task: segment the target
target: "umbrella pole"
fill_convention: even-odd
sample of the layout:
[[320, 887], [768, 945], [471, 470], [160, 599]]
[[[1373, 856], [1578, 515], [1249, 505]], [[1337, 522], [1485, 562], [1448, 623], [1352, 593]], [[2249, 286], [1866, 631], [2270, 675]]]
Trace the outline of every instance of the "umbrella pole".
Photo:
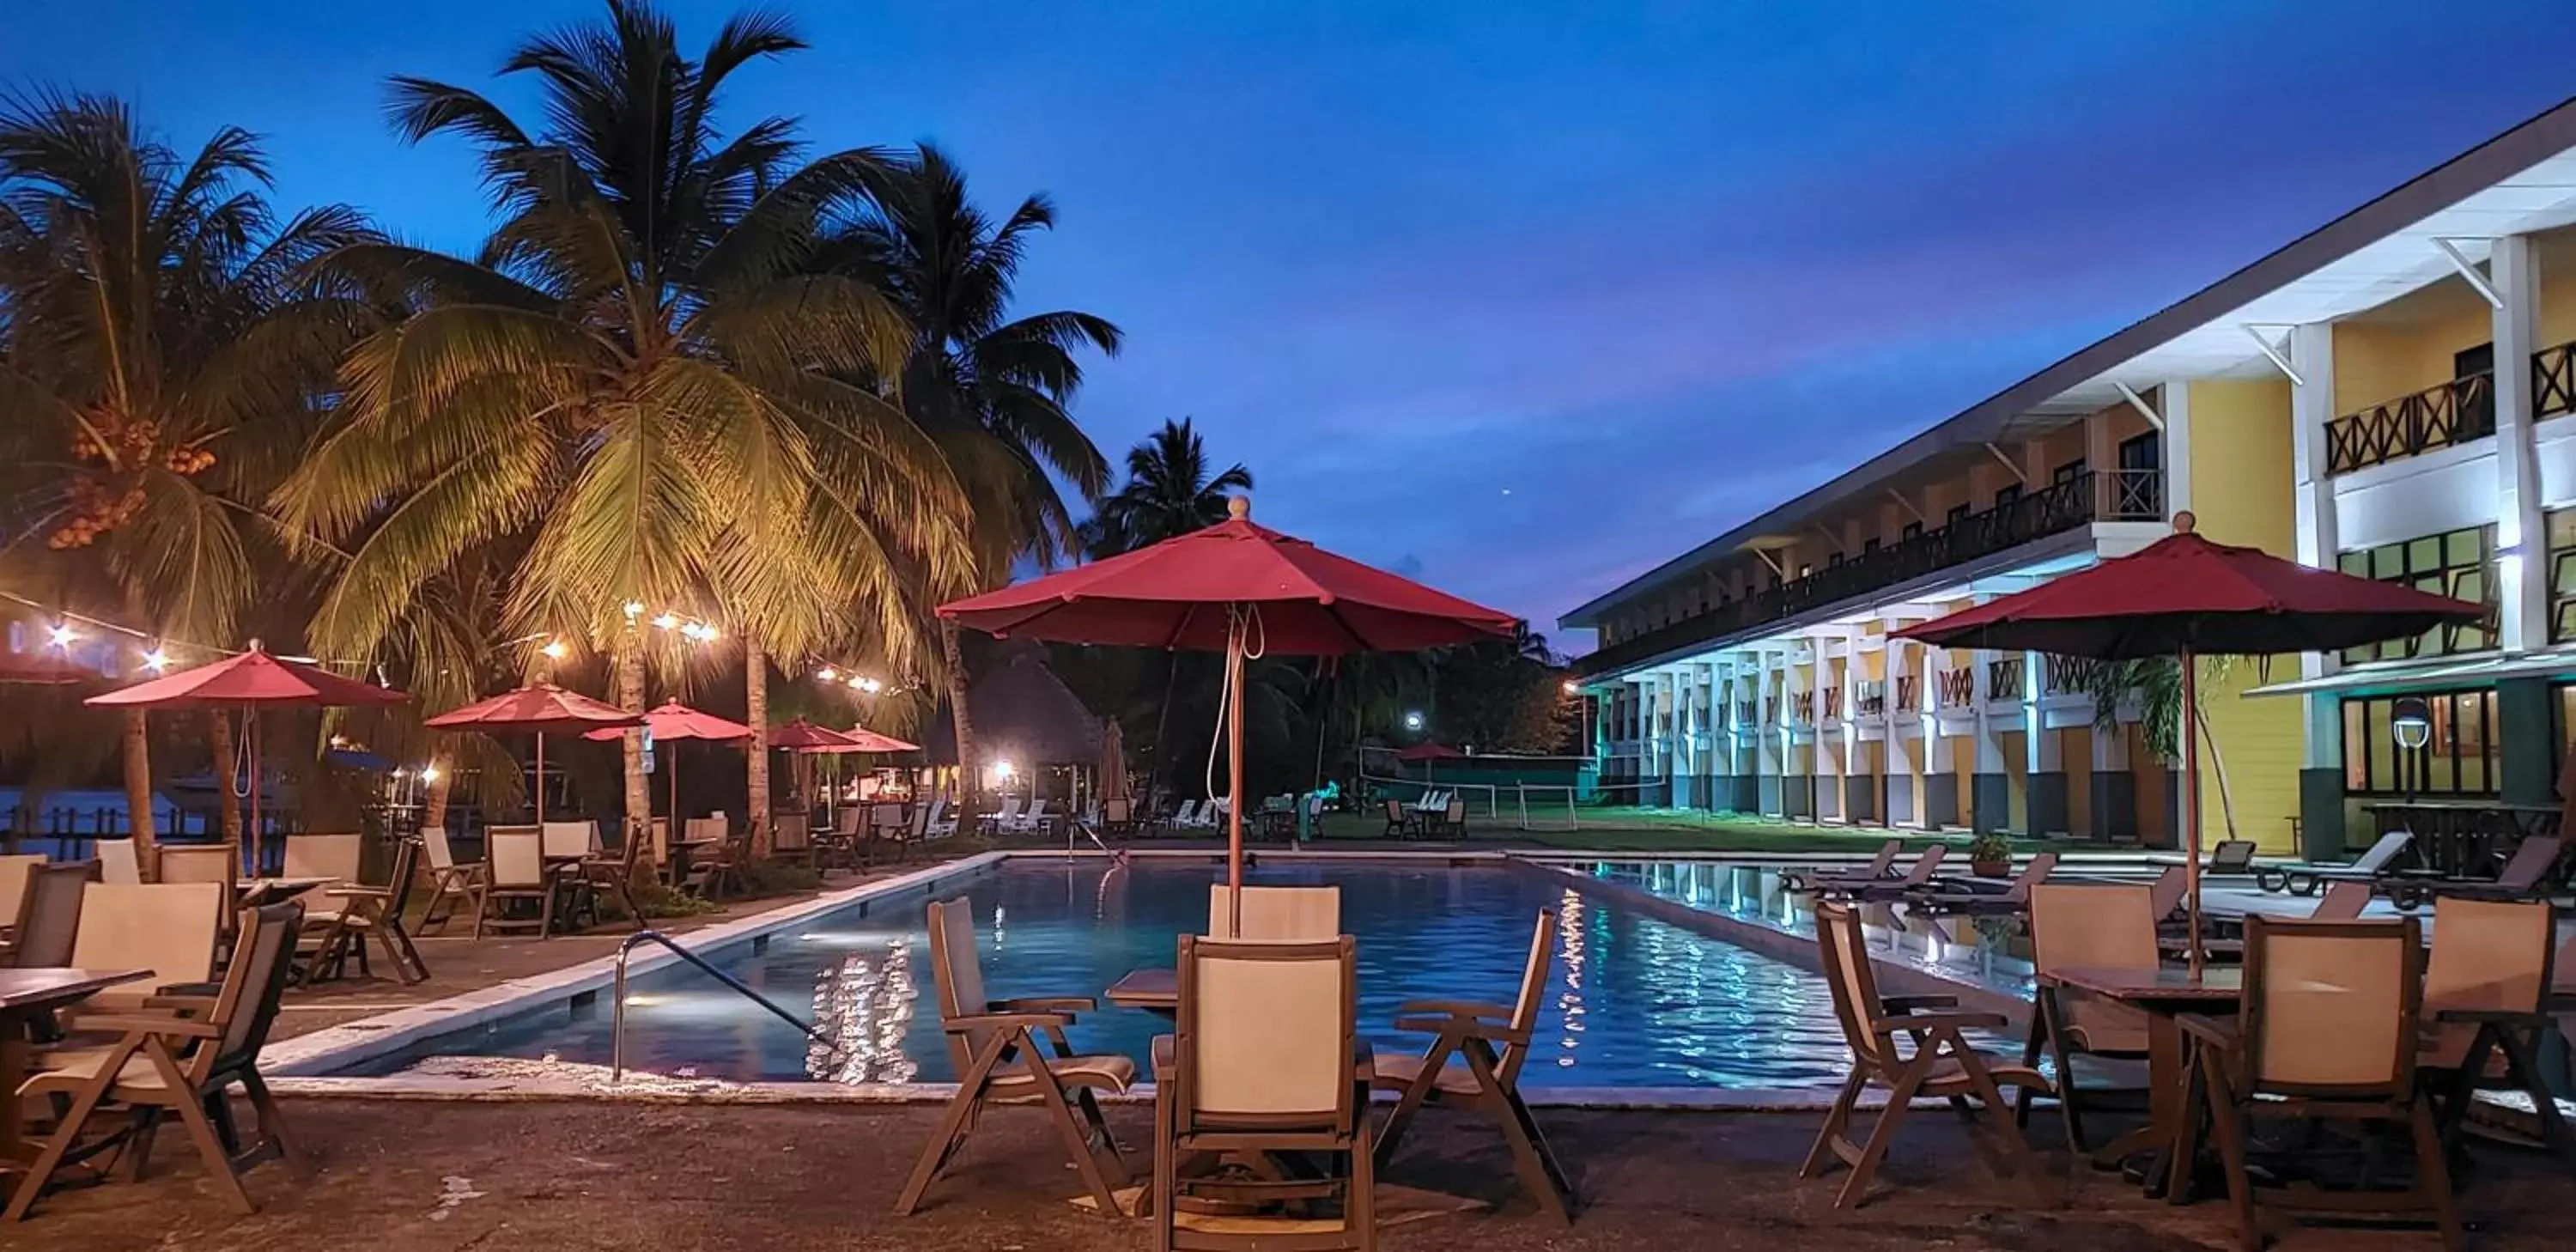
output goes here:
[[542, 827], [544, 819], [545, 732], [541, 731], [536, 735], [534, 791], [533, 809], [536, 822]]
[[[255, 865], [261, 838], [262, 792], [260, 739], [256, 706], [244, 704], [246, 736], [249, 745], [250, 787], [250, 823], [246, 837], [249, 852]], [[241, 856], [246, 849], [235, 849], [236, 858]]]
[[2180, 652], [2181, 679], [2183, 776], [2181, 793], [2186, 835], [2186, 874], [2188, 969], [2195, 980], [2203, 971], [2203, 954], [2200, 943], [2202, 912], [2201, 871], [2201, 820], [2199, 792], [2197, 738], [2196, 661], [2187, 647]]
[[1229, 883], [1229, 938], [1239, 937], [1242, 896], [1243, 722], [1244, 620], [1237, 614], [1229, 634], [1226, 677], [1227, 703], [1226, 711], [1229, 766], [1228, 851]]

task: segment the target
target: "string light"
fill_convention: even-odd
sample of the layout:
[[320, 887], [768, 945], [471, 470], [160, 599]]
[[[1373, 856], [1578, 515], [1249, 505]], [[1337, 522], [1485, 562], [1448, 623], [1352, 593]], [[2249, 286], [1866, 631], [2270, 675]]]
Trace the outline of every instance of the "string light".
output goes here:
[[417, 776], [421, 782], [425, 784], [435, 782], [440, 773], [433, 764], [425, 764], [417, 769]]
[[666, 612], [653, 618], [652, 623], [656, 628], [667, 630], [675, 629], [680, 623], [680, 619], [674, 614]]
[[824, 666], [816, 671], [816, 677], [820, 680], [826, 682], [834, 681], [836, 677], [836, 670], [830, 666]]
[[141, 659], [142, 666], [153, 672], [158, 673], [166, 671], [170, 659], [165, 650], [156, 647], [144, 653]]
[[50, 645], [57, 648], [66, 648], [81, 636], [66, 622], [57, 622], [49, 628]]
[[550, 659], [560, 660], [568, 654], [569, 648], [562, 640], [551, 640], [542, 646], [539, 650], [542, 655]]

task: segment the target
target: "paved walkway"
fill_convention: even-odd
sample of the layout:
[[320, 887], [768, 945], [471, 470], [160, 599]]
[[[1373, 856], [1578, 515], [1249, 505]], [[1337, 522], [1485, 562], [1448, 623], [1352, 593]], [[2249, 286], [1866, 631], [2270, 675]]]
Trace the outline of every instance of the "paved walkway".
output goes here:
[[[1063, 1201], [1078, 1189], [1048, 1126], [1020, 1109], [993, 1114], [923, 1214], [898, 1221], [887, 1210], [938, 1110], [678, 1105], [381, 1103], [289, 1100], [286, 1111], [299, 1154], [246, 1179], [262, 1213], [238, 1218], [210, 1193], [183, 1139], [164, 1135], [151, 1180], [57, 1194], [26, 1225], [0, 1230], [0, 1248], [77, 1252], [276, 1252], [281, 1248], [360, 1247], [379, 1252], [506, 1248], [574, 1252], [656, 1249], [988, 1249], [992, 1252], [1134, 1252], [1148, 1242], [1144, 1226], [1085, 1215]], [[1794, 1179], [1816, 1119], [1782, 1114], [1546, 1113], [1543, 1119], [1590, 1201], [1570, 1232], [1552, 1227], [1513, 1194], [1498, 1138], [1473, 1121], [1430, 1115], [1395, 1167], [1395, 1180], [1500, 1202], [1501, 1210], [1390, 1230], [1382, 1243], [1401, 1252], [1655, 1249], [1865, 1252], [1900, 1249], [2138, 1252], [2233, 1246], [2222, 1205], [2151, 1205], [2113, 1176], [2085, 1172], [2064, 1208], [2033, 1208], [2022, 1185], [1993, 1180], [1950, 1118], [1923, 1114], [1907, 1126], [1872, 1202], [1852, 1214], [1832, 1210], [1833, 1183]], [[2496, 1157], [2462, 1199], [2465, 1212], [2484, 1227], [2474, 1243], [2490, 1252], [2562, 1247], [2576, 1184], [2530, 1157]], [[2293, 1226], [2272, 1218], [2280, 1252], [2434, 1248], [2429, 1232]], [[1125, 1106], [1110, 1113], [1126, 1143], [1146, 1141], [1148, 1112]]]

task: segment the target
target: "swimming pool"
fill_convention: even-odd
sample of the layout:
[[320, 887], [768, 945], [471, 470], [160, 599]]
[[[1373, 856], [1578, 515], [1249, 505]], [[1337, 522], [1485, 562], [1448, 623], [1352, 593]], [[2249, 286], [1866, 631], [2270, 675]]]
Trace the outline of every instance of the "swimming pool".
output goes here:
[[[1425, 998], [1508, 1000], [1516, 991], [1532, 918], [1540, 908], [1559, 909], [1559, 940], [1535, 1047], [1522, 1077], [1527, 1085], [1813, 1091], [1838, 1084], [1848, 1062], [1823, 981], [1805, 970], [1595, 898], [1538, 869], [1504, 866], [1269, 863], [1247, 875], [1254, 884], [1339, 884], [1346, 930], [1358, 939], [1362, 1030], [1381, 1047], [1418, 1050], [1427, 1040], [1389, 1029], [1398, 1003]], [[677, 964], [636, 976], [629, 1002], [627, 1064], [652, 1073], [745, 1081], [909, 1082], [953, 1079], [932, 1002], [922, 897], [833, 912], [772, 936], [761, 952], [742, 942], [707, 954], [712, 962], [790, 1009], [813, 1016], [838, 1047], [826, 1049], [693, 970]], [[1017, 860], [942, 893], [972, 900], [989, 995], [1095, 995], [1134, 968], [1171, 965], [1177, 934], [1204, 929], [1209, 865]], [[606, 1064], [611, 1049], [608, 1006], [552, 1007], [426, 1041], [365, 1071], [389, 1073], [428, 1056], [491, 1056]], [[1076, 1048], [1143, 1056], [1166, 1020], [1104, 1005], [1073, 1030]]]

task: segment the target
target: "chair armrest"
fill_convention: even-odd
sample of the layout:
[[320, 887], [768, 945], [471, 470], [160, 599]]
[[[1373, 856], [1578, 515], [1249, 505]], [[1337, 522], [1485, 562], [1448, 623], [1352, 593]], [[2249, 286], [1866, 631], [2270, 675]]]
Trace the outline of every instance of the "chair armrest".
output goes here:
[[978, 1030], [1019, 1028], [1038, 1029], [1069, 1026], [1074, 1022], [1068, 1014], [1037, 1012], [1005, 1012], [970, 1015], [942, 1019], [942, 1030], [955, 1035]]
[[97, 1015], [79, 1017], [78, 1022], [79, 1029], [89, 1032], [114, 1031], [128, 1033], [148, 1033], [167, 1036], [202, 1039], [220, 1038], [224, 1030], [211, 1023], [172, 1016]]
[[2205, 1044], [2225, 1050], [2234, 1050], [2239, 1044], [2238, 1024], [2234, 1019], [2213, 1017], [2205, 1014], [2177, 1014], [2176, 1021], [2185, 1032]]
[[1059, 1013], [1070, 1017], [1073, 1013], [1098, 1010], [1098, 1001], [1091, 997], [1023, 997], [989, 1001], [989, 1009], [1009, 1013]]
[[1920, 995], [1880, 996], [1881, 1012], [1893, 1014], [1906, 1014], [1928, 1009], [1956, 1009], [1959, 999], [1953, 995], [1926, 994]]
[[324, 888], [322, 894], [342, 900], [352, 900], [365, 899], [386, 900], [391, 898], [392, 893], [389, 888], [369, 887], [352, 887]]
[[1434, 1034], [1452, 1033], [1464, 1038], [1475, 1038], [1499, 1044], [1521, 1045], [1530, 1042], [1531, 1030], [1514, 1027], [1505, 1022], [1459, 1016], [1400, 1016], [1393, 1021], [1394, 1030], [1409, 1033]]
[[1158, 1086], [1170, 1081], [1176, 1072], [1176, 1043], [1174, 1035], [1158, 1035], [1152, 1039], [1150, 1047], [1150, 1068]]
[[222, 989], [222, 983], [210, 981], [156, 985], [154, 998], [163, 997], [210, 1001], [219, 997]]
[[217, 994], [164, 990], [144, 998], [142, 1005], [145, 1009], [200, 1013], [212, 1010], [219, 1001]]
[[1402, 1003], [1397, 1010], [1398, 1017], [1435, 1015], [1465, 1018], [1485, 1018], [1507, 1020], [1513, 1016], [1514, 1011], [1512, 1007], [1494, 1003], [1440, 1000], [1419, 1000]]
[[1900, 1014], [1875, 1018], [1872, 1022], [1873, 1030], [1882, 1033], [1913, 1032], [1937, 1029], [2000, 1029], [2008, 1023], [2005, 1015], [1998, 1013], [1955, 1013]]
[[2549, 1026], [2555, 1023], [2554, 1015], [2541, 1012], [2507, 1010], [2443, 1009], [2434, 1014], [2437, 1021], [2450, 1024], [2488, 1024], [2508, 1026]]

